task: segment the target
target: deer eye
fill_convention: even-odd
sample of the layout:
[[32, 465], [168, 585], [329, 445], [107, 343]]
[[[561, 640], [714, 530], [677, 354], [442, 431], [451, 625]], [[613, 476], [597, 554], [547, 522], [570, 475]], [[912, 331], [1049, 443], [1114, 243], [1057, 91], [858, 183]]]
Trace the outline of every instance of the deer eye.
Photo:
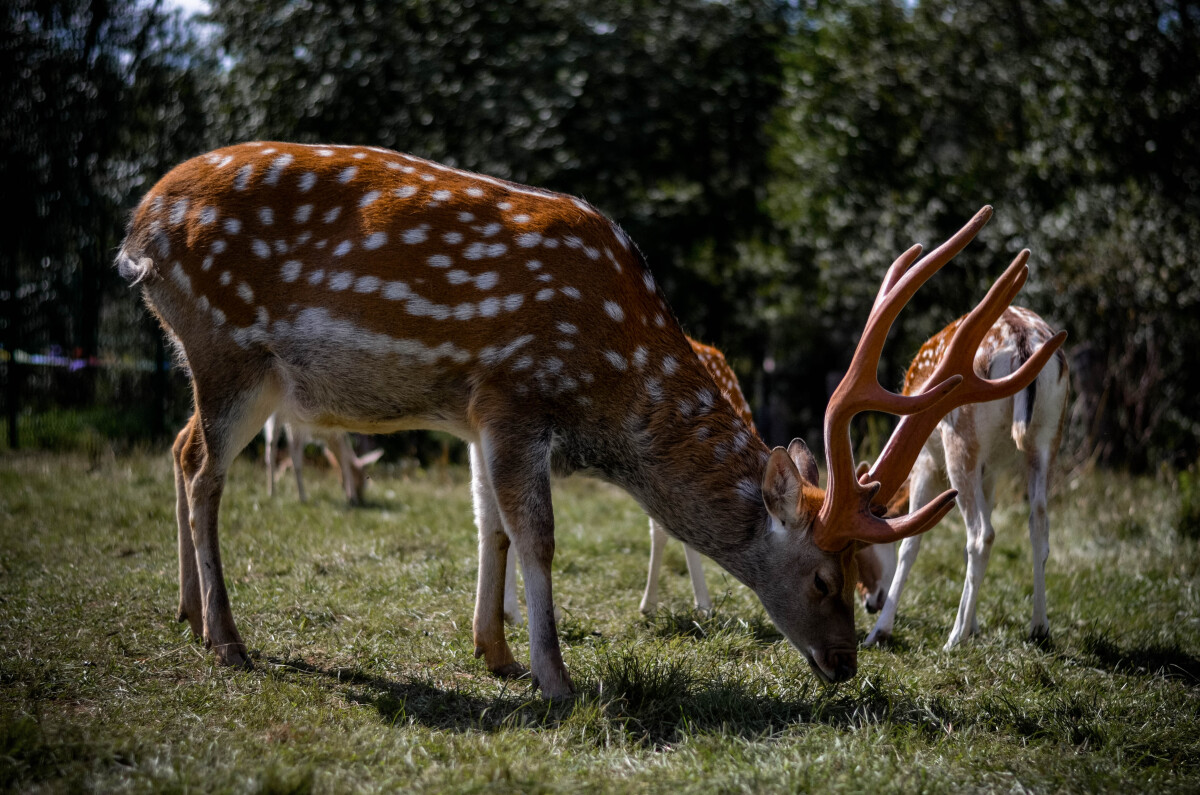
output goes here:
[[830, 592], [829, 586], [819, 574], [815, 574], [815, 585], [822, 596], [827, 596]]

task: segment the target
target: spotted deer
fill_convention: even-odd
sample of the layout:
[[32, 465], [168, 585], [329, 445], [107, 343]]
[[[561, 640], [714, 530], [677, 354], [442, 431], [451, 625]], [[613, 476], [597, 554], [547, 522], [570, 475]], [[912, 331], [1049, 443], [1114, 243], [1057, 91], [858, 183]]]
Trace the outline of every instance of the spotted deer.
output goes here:
[[[380, 459], [384, 452], [381, 447], [361, 456], [357, 454], [348, 434], [343, 432], [323, 432], [317, 429], [317, 435], [323, 437], [324, 452], [332, 467], [339, 472], [343, 491], [350, 505], [362, 505], [367, 481], [366, 468]], [[278, 428], [282, 425], [292, 467], [294, 471], [300, 501], [305, 502], [307, 498], [303, 481], [302, 468], [303, 452], [314, 431], [293, 421], [281, 419], [277, 413], [269, 417], [263, 427], [268, 489], [269, 496], [274, 496], [275, 489]]]
[[[915, 246], [892, 264], [846, 377], [835, 393], [825, 422], [829, 489], [819, 490], [814, 459], [802, 442], [769, 451], [724, 399], [691, 348], [636, 247], [620, 228], [583, 200], [464, 171], [384, 149], [257, 142], [223, 148], [182, 163], [160, 180], [137, 206], [116, 262], [121, 275], [140, 290], [190, 371], [195, 410], [174, 444], [180, 571], [179, 615], [225, 665], [249, 665], [248, 650], [236, 628], [222, 572], [217, 516], [229, 462], [276, 410], [311, 425], [378, 434], [419, 427], [445, 430], [469, 441], [481, 545], [473, 634], [477, 654], [498, 675], [523, 674], [506, 641], [502, 615], [504, 571], [511, 542], [524, 572], [532, 678], [548, 699], [574, 691], [557, 639], [550, 569], [555, 547], [550, 472], [598, 475], [629, 492], [655, 521], [754, 589], [774, 622], [824, 681], [843, 681], [856, 673], [852, 556], [857, 544], [898, 540], [929, 529], [953, 504], [950, 491], [913, 514], [889, 520], [875, 516], [870, 503], [900, 486], [927, 435], [892, 437], [895, 447], [863, 484], [853, 476], [848, 422], [860, 410], [879, 410], [938, 418], [959, 404], [1025, 388], [1029, 368], [998, 382], [971, 381], [974, 346], [1024, 282], [1028, 252], [1019, 255], [958, 333], [932, 387], [918, 396], [895, 395], [880, 388], [874, 374], [887, 330], [916, 288], [970, 241], [991, 214], [985, 207], [966, 227], [921, 261]], [[1026, 365], [1035, 371], [1058, 343], [1050, 343]]]
[[[1049, 636], [1045, 589], [1045, 567], [1049, 552], [1048, 481], [1060, 443], [1068, 403], [1069, 383], [1067, 358], [1059, 351], [1025, 390], [1005, 399], [965, 405], [949, 413], [931, 434], [913, 468], [909, 480], [891, 501], [891, 513], [917, 508], [934, 498], [938, 484], [946, 479], [957, 492], [957, 504], [966, 526], [966, 577], [956, 619], [945, 646], [948, 650], [978, 631], [977, 604], [994, 537], [991, 517], [997, 473], [1019, 461], [1025, 474], [1030, 512], [1028, 521], [1033, 563], [1033, 600], [1030, 636], [1036, 640]], [[994, 378], [1013, 372], [1029, 360], [1033, 351], [1055, 336], [1051, 328], [1039, 315], [1021, 307], [1009, 307], [984, 337], [974, 361], [975, 372]], [[890, 638], [903, 589], [919, 552], [920, 538], [915, 536], [901, 541], [898, 560], [893, 544], [871, 548], [878, 560], [877, 592], [886, 591], [881, 613], [865, 643], [872, 646]], [[957, 327], [964, 321], [960, 317], [924, 344], [906, 372], [903, 393], [912, 395], [929, 383]]]

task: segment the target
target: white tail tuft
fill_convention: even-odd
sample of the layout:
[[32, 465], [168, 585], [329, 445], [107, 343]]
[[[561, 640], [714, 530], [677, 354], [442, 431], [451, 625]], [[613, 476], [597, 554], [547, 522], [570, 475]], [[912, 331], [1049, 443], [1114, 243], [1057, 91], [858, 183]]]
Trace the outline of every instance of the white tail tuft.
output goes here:
[[154, 266], [153, 260], [148, 257], [141, 257], [135, 260], [123, 247], [116, 256], [116, 265], [120, 276], [132, 286], [139, 284], [148, 277]]

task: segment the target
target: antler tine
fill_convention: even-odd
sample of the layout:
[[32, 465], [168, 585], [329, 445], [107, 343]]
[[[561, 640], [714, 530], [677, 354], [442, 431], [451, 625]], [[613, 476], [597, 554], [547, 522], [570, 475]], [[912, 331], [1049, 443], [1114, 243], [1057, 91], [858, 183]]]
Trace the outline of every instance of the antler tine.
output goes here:
[[879, 482], [880, 488], [873, 496], [873, 504], [885, 504], [905, 480], [922, 447], [941, 419], [952, 410], [968, 403], [998, 400], [1015, 394], [1028, 386], [1066, 339], [1065, 330], [1049, 340], [1015, 372], [1002, 378], [991, 380], [980, 377], [974, 370], [974, 360], [980, 343], [1014, 298], [1027, 279], [1029, 250], [1023, 250], [994, 284], [983, 301], [961, 320], [946, 351], [928, 381], [938, 385], [946, 379], [958, 375], [964, 379], [964, 384], [943, 402], [922, 413], [913, 413], [903, 417], [866, 477], [865, 482]]
[[[928, 413], [962, 382], [961, 376], [952, 374], [918, 396], [898, 395], [882, 388], [877, 379], [878, 363], [886, 338], [895, 319], [920, 286], [966, 246], [992, 216], [991, 206], [984, 206], [961, 230], [913, 265], [921, 250], [919, 246], [912, 247], [893, 263], [885, 277], [847, 372], [832, 396], [827, 411], [824, 426], [828, 475], [826, 495], [814, 526], [814, 541], [822, 548], [836, 552], [853, 538], [862, 538], [864, 530], [870, 535], [894, 534], [897, 529], [878, 527], [873, 523], [882, 521], [869, 514], [869, 506], [879, 487], [877, 483], [862, 484], [855, 476], [849, 428], [850, 421], [858, 412], [874, 410], [897, 414]], [[915, 516], [893, 521], [908, 529], [932, 517], [928, 511]]]

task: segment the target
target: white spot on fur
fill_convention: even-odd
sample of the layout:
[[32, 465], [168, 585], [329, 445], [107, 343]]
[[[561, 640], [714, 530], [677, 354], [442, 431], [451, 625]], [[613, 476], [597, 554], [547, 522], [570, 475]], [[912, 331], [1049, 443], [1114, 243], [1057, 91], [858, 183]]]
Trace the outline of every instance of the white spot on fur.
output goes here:
[[390, 281], [385, 284], [382, 293], [383, 297], [390, 300], [404, 300], [412, 295], [410, 288], [405, 282], [399, 281]]
[[418, 187], [411, 185], [404, 185], [393, 190], [394, 195], [399, 198], [409, 198], [416, 194]]
[[179, 225], [185, 218], [189, 203], [188, 198], [180, 198], [173, 205], [169, 218], [170, 225]]
[[565, 334], [574, 334], [578, 333], [578, 328], [575, 324], [565, 321], [559, 321], [556, 325], [559, 331]]
[[337, 178], [340, 183], [345, 184], [352, 180], [358, 172], [358, 166], [351, 166], [342, 170], [339, 174]]
[[282, 265], [281, 270], [281, 277], [284, 282], [292, 283], [298, 279], [302, 269], [302, 263], [295, 260], [289, 260]]
[[580, 291], [576, 288], [572, 286], [567, 286], [560, 289], [563, 294], [574, 299], [578, 300], [582, 297]]
[[354, 285], [354, 292], [365, 294], [375, 292], [379, 287], [380, 283], [380, 279], [371, 275], [367, 275], [358, 278]]
[[327, 224], [333, 223], [338, 217], [341, 211], [341, 207], [339, 206], [326, 211], [323, 216], [323, 221]]
[[402, 237], [405, 243], [410, 244], [418, 244], [426, 241], [428, 237], [428, 232], [430, 228], [429, 224], [420, 224], [420, 225], [405, 231]]
[[243, 191], [247, 186], [250, 178], [253, 172], [253, 164], [247, 163], [238, 170], [233, 183], [234, 190]]
[[278, 182], [283, 171], [293, 160], [293, 154], [284, 153], [274, 160], [269, 168], [263, 182], [269, 185], [276, 185]]
[[343, 271], [332, 275], [328, 281], [328, 288], [334, 291], [342, 291], [346, 289], [352, 284], [354, 277], [352, 273], [348, 271]]
[[300, 191], [305, 193], [311, 190], [315, 185], [317, 181], [317, 175], [315, 172], [309, 171], [300, 176], [298, 183]]
[[259, 211], [259, 218], [262, 225], [269, 226], [273, 224], [274, 217], [272, 208], [268, 207], [262, 207]]
[[460, 232], [453, 231], [442, 234], [442, 238], [445, 243], [452, 245], [456, 245], [462, 242], [463, 236]]
[[202, 225], [209, 225], [215, 222], [217, 215], [216, 207], [208, 206], [202, 209], [197, 218]]
[[304, 204], [296, 208], [293, 216], [295, 223], [300, 224], [307, 223], [311, 216], [313, 208], [313, 204]]
[[604, 356], [613, 367], [621, 371], [626, 370], [628, 365], [622, 355], [614, 351], [609, 350], [604, 352]]
[[264, 240], [255, 239], [252, 243], [251, 247], [254, 254], [260, 258], [265, 259], [270, 256], [270, 247]]
[[252, 289], [246, 282], [240, 282], [237, 288], [238, 295], [248, 304], [253, 303], [254, 294]]
[[347, 240], [338, 244], [333, 251], [334, 256], [342, 257], [349, 253], [353, 246], [353, 244]]
[[377, 231], [368, 236], [362, 243], [362, 247], [367, 250], [375, 250], [386, 244], [387, 240], [387, 234], [382, 231]]
[[623, 309], [616, 303], [607, 299], [604, 303], [604, 310], [612, 320], [619, 322], [623, 321], [625, 316]]
[[534, 232], [528, 232], [517, 236], [515, 240], [516, 244], [520, 247], [529, 248], [536, 246], [542, 241], [542, 237], [540, 233]]
[[431, 255], [427, 260], [427, 264], [436, 268], [448, 268], [454, 263], [450, 256], [442, 254], [437, 254], [435, 255]]
[[539, 291], [535, 296], [535, 299], [539, 301], [548, 301], [555, 295], [555, 290], [547, 288]]
[[223, 226], [226, 232], [231, 235], [236, 235], [240, 233], [242, 225], [238, 219], [234, 218], [228, 218], [223, 222]]
[[676, 371], [678, 367], [678, 361], [672, 355], [668, 355], [663, 358], [662, 371], [667, 376], [673, 375]]
[[307, 281], [311, 284], [309, 285], [318, 285], [323, 279], [325, 273], [323, 269], [319, 269], [309, 274]]

